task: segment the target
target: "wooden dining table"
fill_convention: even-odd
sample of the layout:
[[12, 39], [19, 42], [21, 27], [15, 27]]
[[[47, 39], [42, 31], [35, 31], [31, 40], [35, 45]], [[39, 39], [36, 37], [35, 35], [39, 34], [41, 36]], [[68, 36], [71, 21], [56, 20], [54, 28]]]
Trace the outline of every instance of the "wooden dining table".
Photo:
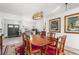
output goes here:
[[42, 56], [43, 53], [41, 52], [45, 52], [42, 50], [45, 49], [47, 44], [49, 44], [49, 41], [45, 38], [47, 37], [43, 38], [39, 35], [33, 35], [31, 40], [31, 44], [36, 46], [40, 46], [41, 54]]
[[31, 44], [34, 45], [42, 47], [41, 48], [41, 55], [42, 53], [42, 49], [45, 49], [47, 44], [48, 44], [52, 43], [48, 40], [48, 37], [43, 37], [43, 38], [39, 35], [34, 35], [33, 37], [32, 35]]
[[32, 43], [34, 45], [38, 46], [42, 46], [46, 45], [50, 43], [49, 40], [48, 41], [46, 37], [44, 38], [43, 38], [39, 35], [34, 35], [36, 36], [32, 36], [31, 44]]

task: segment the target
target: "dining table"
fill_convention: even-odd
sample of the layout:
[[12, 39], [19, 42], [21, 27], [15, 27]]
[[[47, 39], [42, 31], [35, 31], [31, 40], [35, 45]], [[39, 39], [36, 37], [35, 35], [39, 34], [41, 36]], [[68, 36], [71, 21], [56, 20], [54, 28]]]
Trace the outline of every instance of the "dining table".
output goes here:
[[43, 51], [44, 48], [45, 50], [46, 46], [46, 45], [51, 43], [53, 41], [48, 40], [49, 37], [42, 37], [39, 35], [33, 35], [31, 39], [31, 44], [36, 46], [40, 46], [41, 48], [41, 55]]

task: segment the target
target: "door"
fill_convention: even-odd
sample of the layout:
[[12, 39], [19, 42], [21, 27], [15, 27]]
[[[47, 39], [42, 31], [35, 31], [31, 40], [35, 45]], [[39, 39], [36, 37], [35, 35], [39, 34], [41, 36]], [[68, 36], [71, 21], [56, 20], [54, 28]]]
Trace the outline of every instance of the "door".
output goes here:
[[8, 37], [15, 37], [19, 36], [19, 25], [13, 24], [8, 24]]

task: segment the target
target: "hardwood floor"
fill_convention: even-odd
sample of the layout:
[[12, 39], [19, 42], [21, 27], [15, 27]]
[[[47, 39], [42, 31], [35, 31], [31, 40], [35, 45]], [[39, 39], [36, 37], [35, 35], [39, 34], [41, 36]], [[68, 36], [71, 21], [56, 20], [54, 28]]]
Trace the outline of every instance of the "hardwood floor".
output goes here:
[[[6, 52], [5, 50], [5, 55], [15, 55], [15, 48], [20, 45], [21, 45], [22, 41], [21, 37], [17, 37], [13, 38], [6, 38], [3, 42], [4, 44], [2, 45], [6, 46], [7, 44]], [[79, 55], [79, 54], [75, 53], [74, 53], [72, 48], [66, 48], [65, 51], [65, 55]]]
[[[22, 41], [21, 37], [16, 37], [12, 38], [5, 38], [3, 41], [3, 54], [8, 55], [15, 55], [15, 47], [21, 45]], [[7, 49], [6, 47], [7, 45]]]
[[14, 44], [22, 42], [22, 38], [20, 37], [15, 37], [13, 38], [5, 38], [3, 41], [3, 45], [7, 45]]

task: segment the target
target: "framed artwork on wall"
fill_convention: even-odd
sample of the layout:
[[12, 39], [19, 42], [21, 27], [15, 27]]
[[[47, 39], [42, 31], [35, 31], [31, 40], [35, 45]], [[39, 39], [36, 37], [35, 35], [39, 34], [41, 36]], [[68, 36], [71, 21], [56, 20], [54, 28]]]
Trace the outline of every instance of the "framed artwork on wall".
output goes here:
[[74, 33], [79, 34], [79, 13], [75, 13], [75, 14], [68, 15], [64, 17], [64, 32], [67, 33]]
[[59, 16], [58, 18], [52, 19], [49, 20], [49, 32], [61, 32], [61, 18]]

